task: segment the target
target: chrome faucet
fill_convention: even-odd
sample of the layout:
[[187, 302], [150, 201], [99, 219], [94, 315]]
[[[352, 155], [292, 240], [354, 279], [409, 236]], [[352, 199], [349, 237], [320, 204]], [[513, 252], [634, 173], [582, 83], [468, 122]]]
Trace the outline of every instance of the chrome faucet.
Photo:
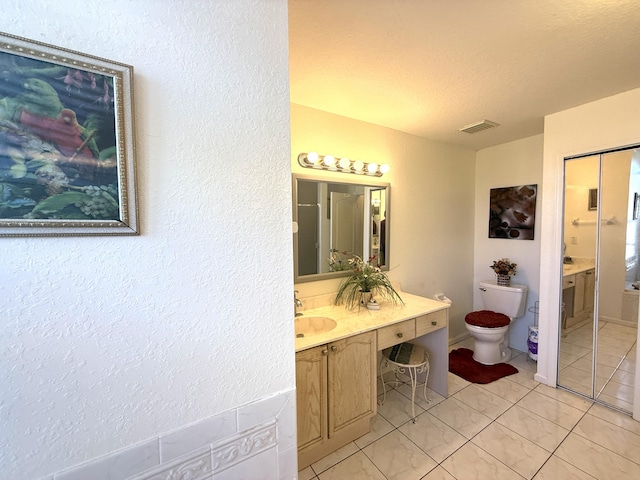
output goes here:
[[296, 290], [294, 290], [294, 306], [295, 316], [301, 316], [304, 314], [302, 312], [298, 312], [297, 309], [302, 307], [303, 305], [301, 301], [297, 298], [297, 295], [298, 291]]

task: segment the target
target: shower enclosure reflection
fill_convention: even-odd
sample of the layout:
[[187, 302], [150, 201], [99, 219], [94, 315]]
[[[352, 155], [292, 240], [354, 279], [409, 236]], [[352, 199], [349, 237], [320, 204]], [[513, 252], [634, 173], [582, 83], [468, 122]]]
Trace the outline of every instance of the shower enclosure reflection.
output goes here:
[[305, 175], [293, 175], [293, 219], [299, 230], [294, 235], [294, 256], [295, 282], [313, 281], [347, 275], [350, 267], [349, 259], [357, 256], [366, 260], [374, 257], [383, 270], [388, 270], [389, 252], [389, 229], [387, 224], [389, 208], [389, 184], [364, 184], [351, 181], [335, 180], [328, 181], [324, 178]]
[[635, 148], [565, 160], [563, 262], [561, 324], [559, 344], [558, 385], [628, 412], [632, 412], [638, 309], [638, 282], [640, 278], [638, 237], [640, 230], [638, 195], [640, 191], [640, 151]]

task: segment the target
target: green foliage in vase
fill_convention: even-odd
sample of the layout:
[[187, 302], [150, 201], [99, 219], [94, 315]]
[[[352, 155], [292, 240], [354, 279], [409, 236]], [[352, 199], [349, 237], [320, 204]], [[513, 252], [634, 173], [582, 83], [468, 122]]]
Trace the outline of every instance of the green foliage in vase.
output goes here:
[[387, 300], [394, 303], [403, 302], [397, 291], [393, 287], [387, 275], [381, 271], [378, 265], [374, 262], [377, 257], [371, 257], [366, 263], [360, 256], [355, 256], [349, 260], [349, 265], [353, 273], [342, 283], [337, 293], [335, 301], [335, 305], [345, 304], [347, 308], [352, 309], [360, 305], [361, 292], [371, 292], [374, 297], [378, 296], [383, 300]]

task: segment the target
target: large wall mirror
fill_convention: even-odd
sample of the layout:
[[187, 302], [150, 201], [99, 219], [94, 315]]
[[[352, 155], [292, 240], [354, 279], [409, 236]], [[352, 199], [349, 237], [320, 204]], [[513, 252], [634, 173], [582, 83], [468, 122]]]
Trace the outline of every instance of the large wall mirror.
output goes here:
[[297, 233], [294, 228], [294, 271], [296, 283], [339, 277], [348, 275], [349, 259], [358, 256], [365, 260], [374, 257], [383, 270], [388, 270], [389, 260], [389, 183], [366, 183], [366, 177], [360, 181], [336, 180], [308, 175], [293, 174], [293, 220], [297, 226]]
[[564, 204], [562, 300], [558, 366], [558, 385], [626, 412], [633, 412], [633, 397], [640, 284], [640, 149], [635, 147], [564, 159]]

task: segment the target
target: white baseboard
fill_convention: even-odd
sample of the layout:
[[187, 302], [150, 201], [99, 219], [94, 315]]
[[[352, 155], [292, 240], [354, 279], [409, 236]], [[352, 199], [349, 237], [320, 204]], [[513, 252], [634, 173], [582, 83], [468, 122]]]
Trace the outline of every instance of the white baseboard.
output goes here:
[[632, 327], [637, 327], [637, 323], [617, 318], [604, 316], [600, 315], [599, 317], [599, 321], [602, 321], [619, 325], [627, 326]]
[[467, 332], [465, 332], [454, 337], [450, 337], [449, 340], [449, 346], [450, 346], [463, 341], [471, 337], [471, 335]]

